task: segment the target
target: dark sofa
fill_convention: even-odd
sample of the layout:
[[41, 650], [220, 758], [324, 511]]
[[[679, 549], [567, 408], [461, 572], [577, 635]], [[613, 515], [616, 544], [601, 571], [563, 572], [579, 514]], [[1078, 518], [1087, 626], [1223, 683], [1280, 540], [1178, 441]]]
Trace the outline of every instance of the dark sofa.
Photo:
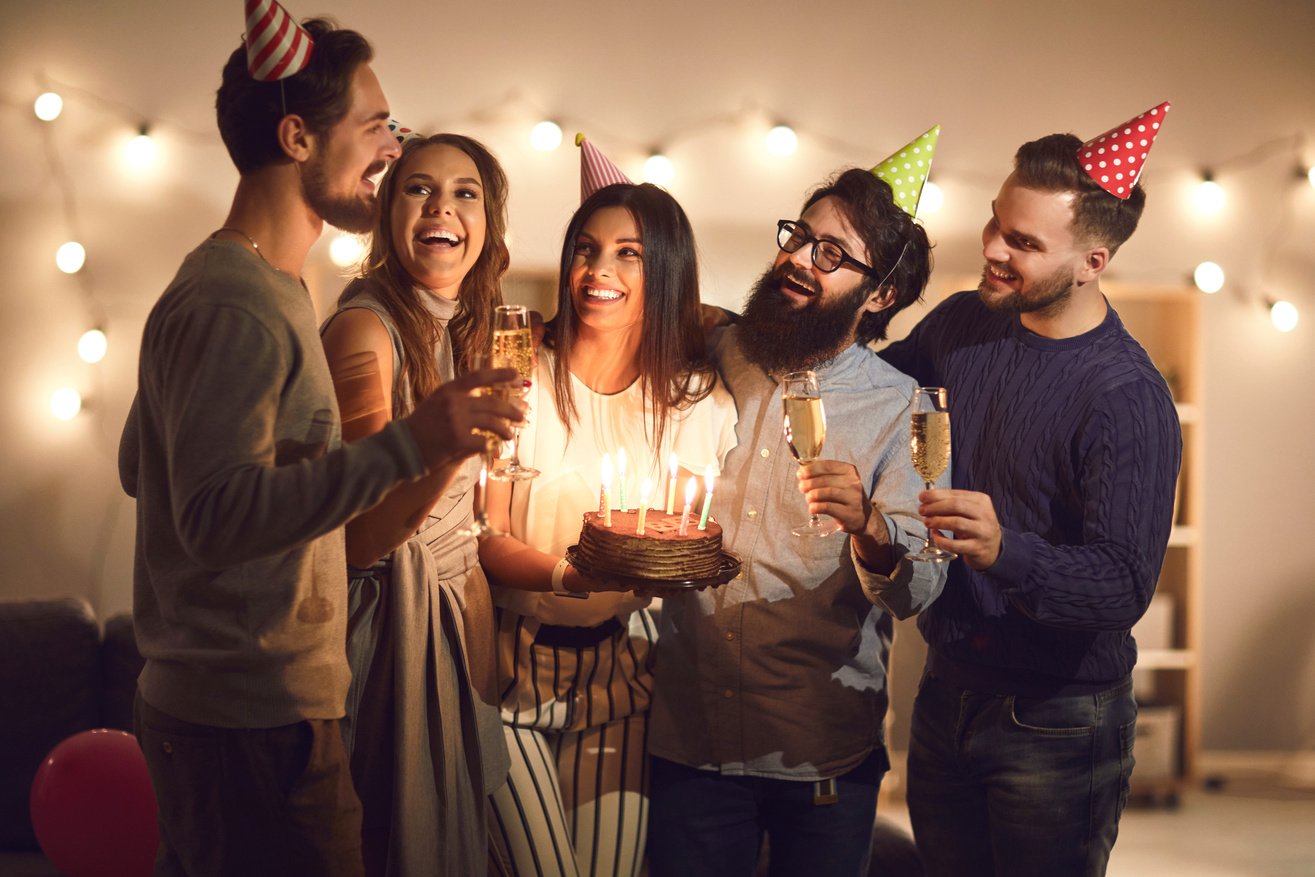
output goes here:
[[28, 802], [32, 780], [43, 758], [56, 744], [79, 731], [104, 727], [132, 731], [132, 699], [143, 662], [136, 649], [130, 615], [122, 614], [109, 618], [102, 628], [85, 600], [67, 598], [47, 600], [0, 600], [0, 875], [7, 877], [56, 877], [59, 873], [40, 852], [32, 830]]

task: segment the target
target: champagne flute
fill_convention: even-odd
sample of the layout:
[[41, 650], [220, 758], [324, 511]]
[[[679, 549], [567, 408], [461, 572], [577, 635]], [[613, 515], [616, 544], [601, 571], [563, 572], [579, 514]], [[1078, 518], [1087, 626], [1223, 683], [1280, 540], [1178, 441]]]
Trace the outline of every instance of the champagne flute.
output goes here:
[[[946, 389], [939, 387], [917, 387], [915, 393], [911, 429], [910, 448], [913, 467], [924, 480], [926, 489], [931, 490], [935, 481], [949, 467], [951, 450], [950, 422]], [[933, 544], [931, 528], [928, 528], [925, 544], [921, 551], [908, 555], [914, 561], [943, 562], [954, 559], [957, 555]]]
[[[495, 315], [493, 347], [491, 363], [493, 367], [508, 367], [516, 369], [521, 379], [520, 395], [524, 398], [528, 394], [535, 376], [536, 352], [530, 325], [528, 309], [520, 305], [502, 305], [497, 307]], [[495, 470], [490, 470], [489, 477], [495, 480], [516, 481], [532, 479], [540, 474], [538, 470], [522, 465], [519, 459], [519, 427], [513, 427], [510, 458], [505, 465]]]
[[[785, 436], [792, 453], [800, 465], [810, 463], [820, 456], [826, 433], [825, 415], [817, 378], [813, 370], [788, 373], [782, 380], [782, 391]], [[839, 524], [833, 520], [822, 521], [817, 514], [811, 514], [807, 522], [791, 529], [792, 535], [809, 537], [824, 537], [840, 529]]]
[[[481, 465], [472, 500], [472, 521], [464, 532], [477, 538], [507, 535], [490, 524], [487, 509], [487, 482], [496, 462], [500, 456], [503, 442], [499, 436], [486, 430], [476, 430], [485, 439], [485, 446], [480, 455]], [[505, 383], [480, 388], [477, 392], [481, 395], [491, 395], [507, 400], [513, 398], [517, 391], [515, 385]], [[493, 367], [491, 354], [482, 353], [475, 356], [473, 365], [475, 371]]]

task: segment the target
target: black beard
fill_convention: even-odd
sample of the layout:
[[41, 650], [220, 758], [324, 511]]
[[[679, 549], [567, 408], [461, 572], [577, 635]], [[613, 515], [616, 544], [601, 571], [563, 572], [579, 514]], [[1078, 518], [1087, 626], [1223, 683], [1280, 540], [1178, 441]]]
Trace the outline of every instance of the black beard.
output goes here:
[[[336, 197], [330, 194], [324, 162], [314, 157], [302, 166], [301, 176], [303, 197], [319, 217], [329, 224], [344, 231], [360, 234], [372, 231], [379, 216], [379, 206], [377, 198], [366, 200], [354, 196]], [[367, 169], [366, 176], [372, 175], [387, 167], [382, 162]]]
[[1066, 269], [1062, 268], [1029, 289], [1025, 298], [1022, 291], [1014, 291], [1007, 296], [993, 301], [987, 298], [989, 284], [987, 278], [989, 266], [984, 268], [979, 290], [983, 302], [988, 309], [999, 312], [1030, 313], [1039, 313], [1045, 316], [1053, 316], [1063, 311], [1067, 306], [1075, 286]]
[[853, 343], [860, 308], [871, 291], [862, 281], [852, 291], [827, 304], [819, 296], [799, 310], [793, 308], [780, 288], [781, 281], [788, 276], [809, 290], [817, 290], [816, 281], [805, 272], [792, 271], [785, 262], [779, 270], [770, 267], [756, 282], [746, 301], [743, 314], [738, 323], [740, 343], [746, 358], [770, 373], [777, 374], [819, 367], [828, 363]]

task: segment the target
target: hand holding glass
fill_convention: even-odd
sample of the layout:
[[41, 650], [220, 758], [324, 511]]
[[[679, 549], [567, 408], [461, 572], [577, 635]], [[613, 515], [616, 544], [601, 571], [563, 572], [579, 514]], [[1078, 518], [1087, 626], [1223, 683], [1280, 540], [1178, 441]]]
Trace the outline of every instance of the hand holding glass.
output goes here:
[[[946, 389], [937, 387], [918, 387], [915, 392], [911, 429], [910, 449], [913, 466], [924, 481], [927, 490], [932, 489], [935, 482], [949, 467], [951, 450], [950, 423]], [[933, 544], [931, 528], [928, 528], [925, 544], [921, 551], [908, 555], [913, 561], [942, 562], [954, 559], [957, 555]]]
[[[506, 535], [491, 525], [487, 512], [487, 482], [501, 451], [502, 439], [494, 433], [478, 430], [485, 440], [485, 446], [481, 455], [481, 466], [472, 503], [472, 522], [465, 532], [477, 538]], [[493, 395], [506, 400], [514, 398], [518, 391], [515, 384], [502, 383], [480, 388], [477, 392], [482, 395]], [[475, 355], [474, 370], [492, 368], [492, 356], [486, 353]]]
[[[787, 373], [782, 380], [782, 393], [785, 437], [793, 454], [800, 465], [811, 463], [820, 456], [826, 433], [825, 414], [816, 375], [811, 371]], [[833, 520], [822, 521], [817, 514], [811, 514], [807, 522], [791, 529], [793, 535], [811, 537], [824, 537], [840, 529], [840, 525]]]

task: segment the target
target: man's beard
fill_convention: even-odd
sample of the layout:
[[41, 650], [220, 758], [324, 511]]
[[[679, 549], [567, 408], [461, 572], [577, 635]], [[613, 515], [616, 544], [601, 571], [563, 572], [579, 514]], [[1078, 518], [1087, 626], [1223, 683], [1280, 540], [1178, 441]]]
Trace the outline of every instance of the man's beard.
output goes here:
[[[821, 366], [831, 361], [853, 342], [859, 309], [871, 291], [866, 283], [860, 282], [854, 290], [829, 303], [823, 303], [815, 279], [806, 272], [791, 268], [784, 262], [780, 270], [769, 268], [756, 282], [746, 302], [743, 315], [738, 323], [740, 342], [746, 358], [770, 373], [778, 374]], [[786, 276], [819, 295], [803, 307], [796, 310], [778, 286]]]
[[[379, 215], [379, 206], [377, 198], [364, 199], [356, 195], [338, 196], [331, 193], [324, 158], [316, 157], [309, 160], [302, 166], [301, 175], [303, 197], [319, 217], [329, 224], [344, 231], [361, 234], [372, 231]], [[367, 169], [365, 176], [371, 176], [385, 169], [386, 164], [379, 162]]]
[[1011, 311], [1017, 313], [1039, 313], [1052, 316], [1061, 312], [1066, 308], [1075, 287], [1070, 269], [1062, 267], [1047, 277], [1033, 285], [1017, 291], [1012, 290], [1004, 296], [994, 297], [990, 295], [990, 284], [987, 278], [989, 270], [988, 266], [983, 269], [982, 279], [979, 285], [979, 296], [988, 309], [999, 312]]

